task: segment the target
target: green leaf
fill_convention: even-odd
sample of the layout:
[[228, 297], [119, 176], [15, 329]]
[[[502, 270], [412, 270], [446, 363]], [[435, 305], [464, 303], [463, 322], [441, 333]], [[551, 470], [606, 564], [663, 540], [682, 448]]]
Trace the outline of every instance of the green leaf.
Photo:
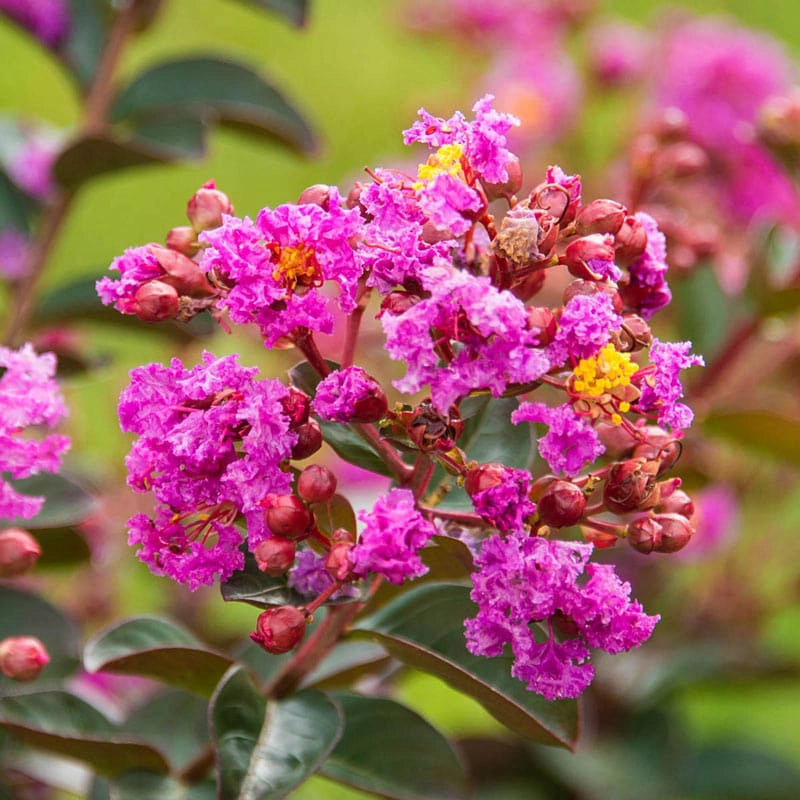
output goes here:
[[87, 88], [92, 80], [104, 45], [106, 25], [108, 18], [108, 4], [99, 0], [69, 0], [70, 31], [67, 39], [60, 47], [59, 53], [64, 62], [73, 73], [82, 87]]
[[178, 781], [165, 775], [150, 771], [137, 769], [127, 771], [116, 779], [111, 788], [110, 797], [114, 800], [186, 800], [187, 794], [185, 786]]
[[0, 698], [0, 725], [29, 745], [86, 762], [101, 774], [112, 777], [126, 770], [138, 767], [159, 772], [168, 772], [169, 766], [161, 753], [151, 746], [125, 737], [96, 709], [78, 697], [62, 691], [48, 691]]
[[14, 488], [25, 495], [45, 497], [45, 501], [39, 513], [31, 519], [25, 520], [19, 518], [9, 521], [0, 521], [1, 524], [17, 525], [32, 530], [66, 527], [81, 522], [96, 509], [96, 500], [76, 481], [69, 478], [62, 472], [58, 474], [42, 473], [27, 478], [9, 481]]
[[384, 648], [374, 642], [353, 640], [341, 642], [332, 650], [312, 673], [304, 681], [304, 686], [316, 686], [320, 688], [349, 685], [360, 676], [374, 671], [377, 666], [386, 663], [389, 657]]
[[[304, 360], [295, 365], [287, 371], [291, 383], [297, 388], [305, 392], [312, 397], [316, 392], [317, 387], [322, 379], [318, 372], [313, 368], [309, 362]], [[331, 371], [337, 371], [340, 367], [339, 363], [326, 359], [325, 363]]]
[[356, 533], [356, 520], [355, 513], [349, 501], [344, 496], [337, 493], [326, 503], [311, 503], [309, 508], [314, 512], [318, 528], [326, 535], [330, 535], [338, 529], [345, 529], [353, 533]]
[[[122, 726], [124, 732], [137, 739], [151, 742], [168, 758], [175, 772], [180, 771], [197, 756], [209, 743], [207, 718], [208, 704], [206, 700], [180, 689], [166, 689], [157, 693], [131, 713]], [[180, 720], [180, 726], [175, 725], [175, 720]]]
[[280, 15], [284, 17], [295, 26], [300, 27], [304, 25], [306, 21], [308, 6], [308, 0], [241, 0], [239, 1]]
[[93, 320], [109, 323], [115, 326], [127, 326], [140, 332], [151, 331], [175, 338], [180, 341], [187, 341], [199, 336], [208, 336], [216, 330], [217, 326], [209, 314], [200, 314], [188, 323], [181, 323], [174, 321], [155, 323], [144, 323], [135, 316], [121, 314], [114, 309], [103, 305], [98, 297], [96, 289], [96, 280], [103, 270], [97, 269], [95, 274], [68, 282], [45, 292], [39, 301], [34, 316], [33, 323], [39, 325], [51, 325], [54, 321]]
[[258, 74], [243, 64], [210, 56], [197, 56], [189, 58], [164, 62], [141, 73], [117, 97], [112, 110], [113, 122], [148, 119], [166, 113], [231, 125], [261, 136], [276, 138], [303, 153], [310, 153], [317, 147], [314, 134], [303, 116], [271, 85]]
[[[50, 661], [39, 676], [38, 685], [71, 675], [79, 664], [80, 633], [76, 625], [55, 607], [37, 595], [19, 590], [6, 585], [0, 585], [0, 640], [13, 636], [33, 636], [41, 640], [45, 646], [50, 657]], [[19, 684], [0, 675], [0, 693], [12, 687], [19, 687]]]
[[199, 159], [205, 156], [207, 148], [206, 138], [207, 132], [207, 125], [202, 121], [188, 117], [171, 114], [164, 114], [143, 120], [134, 127], [133, 133], [136, 140], [154, 146], [164, 152], [172, 152], [175, 158], [184, 160]]
[[4, 171], [0, 168], [0, 231], [10, 227], [22, 232], [27, 232], [30, 227], [30, 219], [36, 207], [35, 203], [22, 192], [16, 186], [7, 176]]
[[476, 614], [476, 607], [469, 598], [469, 590], [465, 587], [443, 584], [427, 584], [408, 591], [372, 615], [356, 623], [356, 632], [378, 640], [396, 659], [443, 679], [456, 689], [474, 698], [502, 723], [521, 736], [542, 743], [573, 748], [578, 734], [578, 710], [576, 701], [568, 700], [549, 702], [525, 688], [524, 684], [511, 676], [512, 657], [484, 658], [470, 654], [465, 648], [463, 620]]
[[[286, 576], [272, 577], [259, 570], [254, 556], [248, 550], [245, 554], [245, 566], [243, 570], [235, 572], [227, 581], [221, 584], [222, 597], [226, 601], [245, 602], [260, 608], [283, 605], [291, 605], [300, 606], [307, 602], [309, 598], [300, 594], [288, 586]], [[349, 597], [328, 601], [326, 606], [360, 601], [360, 595], [352, 598]]]
[[361, 790], [400, 800], [454, 800], [467, 797], [466, 777], [462, 763], [452, 745], [441, 733], [415, 712], [389, 698], [369, 697], [338, 691], [332, 696], [343, 708], [345, 723], [343, 735], [320, 771], [323, 775]]
[[209, 649], [192, 634], [170, 621], [154, 617], [138, 617], [118, 623], [93, 637], [86, 645], [83, 658], [85, 667], [89, 672], [104, 671], [147, 676], [204, 696], [210, 696], [222, 676], [233, 662], [229, 657]]
[[[132, 167], [170, 163], [184, 156], [174, 146], [168, 147], [159, 146], [152, 141], [129, 139], [123, 139], [112, 133], [103, 134], [97, 133], [83, 135], [65, 148], [58, 157], [53, 167], [53, 173], [60, 184], [66, 189], [74, 190], [84, 183], [96, 177]], [[191, 157], [194, 153], [189, 153], [186, 157]]]
[[88, 543], [82, 534], [75, 528], [71, 526], [46, 528], [31, 531], [39, 543], [43, 553], [37, 562], [37, 568], [55, 566], [74, 565], [89, 559], [92, 554]]
[[390, 477], [394, 477], [385, 463], [361, 437], [345, 425], [333, 422], [322, 422], [321, 426], [323, 438], [341, 458], [350, 463], [374, 473]]
[[687, 277], [672, 283], [674, 297], [673, 306], [677, 309], [680, 321], [681, 338], [691, 340], [694, 352], [703, 353], [707, 358], [711, 357], [725, 339], [735, 316], [731, 298], [723, 292], [712, 268], [708, 265], [694, 269]]
[[703, 427], [706, 433], [723, 437], [741, 445], [752, 452], [766, 455], [795, 464], [800, 466], [800, 448], [797, 443], [800, 442], [800, 419], [788, 417], [768, 411], [743, 411], [713, 414], [704, 420]]
[[316, 690], [305, 690], [285, 700], [267, 703], [242, 668], [236, 667], [229, 671], [212, 699], [210, 714], [212, 736], [216, 747], [218, 770], [218, 795], [229, 800], [276, 800], [284, 797], [318, 769], [339, 739], [342, 728], [341, 710], [328, 696]]

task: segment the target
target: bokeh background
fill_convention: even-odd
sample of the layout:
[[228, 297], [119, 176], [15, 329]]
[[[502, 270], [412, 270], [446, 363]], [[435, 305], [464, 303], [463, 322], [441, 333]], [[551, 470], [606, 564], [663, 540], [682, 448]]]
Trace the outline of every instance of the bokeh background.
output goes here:
[[[232, 197], [238, 214], [254, 214], [263, 206], [293, 200], [311, 183], [333, 183], [345, 187], [368, 165], [393, 163], [407, 158], [400, 136], [420, 105], [442, 115], [474, 103], [489, 57], [446, 37], [422, 33], [407, 26], [407, 4], [390, 0], [313, 0], [308, 25], [301, 31], [246, 6], [217, 0], [169, 0], [158, 24], [136, 41], [126, 53], [122, 71], [126, 76], [169, 54], [223, 52], [258, 66], [291, 96], [316, 127], [323, 143], [317, 156], [306, 159], [238, 133], [214, 131], [208, 158], [198, 163], [143, 168], [98, 179], [82, 191], [55, 250], [44, 284], [51, 288], [78, 276], [101, 275], [113, 257], [131, 245], [161, 240], [169, 226], [182, 224], [186, 199], [211, 176]], [[608, 676], [600, 691], [636, 710], [623, 719], [599, 720], [602, 700], [587, 709], [584, 738], [576, 756], [563, 753], [534, 754], [552, 773], [568, 772], [587, 797], [660, 797], [657, 771], [669, 748], [681, 748], [683, 738], [715, 747], [731, 744], [764, 754], [762, 781], [781, 767], [776, 758], [800, 765], [800, 576], [796, 533], [800, 524], [800, 497], [792, 458], [745, 458], [735, 446], [714, 456], [737, 487], [750, 482], [756, 491], [742, 493], [738, 537], [705, 561], [630, 566], [636, 594], [665, 619], [644, 651], [599, 666]], [[123, 456], [128, 446], [116, 423], [116, 399], [131, 366], [170, 356], [173, 344], [148, 332], [89, 324], [81, 328], [88, 350], [105, 363], [97, 369], [71, 378], [67, 385], [74, 467], [103, 489], [124, 483]], [[223, 606], [212, 591], [189, 597], [150, 575], [125, 546], [123, 521], [130, 502], [119, 489], [106, 504], [114, 536], [104, 541], [98, 567], [110, 584], [103, 592], [87, 584], [86, 575], [56, 575], [53, 585], [69, 607], [91, 602], [102, 604], [97, 619], [168, 609], [190, 620], [210, 639], [229, 640], [245, 634], [252, 622], [248, 609]], [[78, 117], [77, 96], [56, 63], [19, 30], [0, 20], [0, 108], [68, 128]], [[602, 174], [634, 122], [626, 100], [617, 95], [592, 94], [580, 130], [552, 146], [567, 171], [582, 172], [603, 195]], [[417, 674], [399, 680], [399, 697], [456, 737], [503, 736], [503, 729], [477, 705], [433, 678]], [[730, 14], [742, 23], [778, 37], [794, 57], [800, 57], [800, 6], [793, 0], [699, 0], [681, 7], [703, 14]], [[216, 335], [201, 345], [220, 353], [244, 349], [243, 361], [274, 371], [292, 363], [291, 357], [267, 355], [255, 342]], [[605, 0], [599, 12], [646, 23], [659, 19], [664, 9], [644, 0]], [[368, 796], [316, 778], [292, 796], [299, 800], [360, 798]], [[487, 797], [533, 798], [522, 776]], [[673, 331], [681, 339], [681, 319], [672, 319]], [[524, 751], [519, 757], [520, 773], [529, 768]], [[721, 759], [719, 769], [730, 769], [731, 760]]]

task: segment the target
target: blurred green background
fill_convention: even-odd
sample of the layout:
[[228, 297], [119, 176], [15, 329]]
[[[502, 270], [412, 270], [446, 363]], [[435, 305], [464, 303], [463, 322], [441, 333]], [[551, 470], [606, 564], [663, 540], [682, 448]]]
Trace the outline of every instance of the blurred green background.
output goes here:
[[[183, 224], [186, 200], [201, 183], [212, 177], [232, 197], [238, 214], [254, 214], [260, 207], [295, 200], [304, 187], [317, 182], [347, 185], [366, 165], [385, 163], [404, 157], [401, 134], [421, 104], [439, 113], [471, 105], [482, 63], [450, 42], [416, 34], [403, 26], [403, 3], [390, 0], [312, 0], [309, 24], [299, 32], [264, 13], [227, 0], [169, 0], [158, 24], [131, 46], [124, 59], [122, 74], [129, 75], [163, 56], [187, 53], [226, 53], [257, 66], [289, 94], [315, 125], [324, 143], [315, 159], [301, 159], [282, 149], [231, 132], [214, 132], [208, 158], [201, 163], [143, 168], [95, 181], [82, 191], [59, 241], [45, 282], [52, 287], [79, 275], [101, 275], [112, 258], [130, 246], [162, 239], [169, 226]], [[795, 724], [800, 705], [800, 687], [792, 677], [757, 683], [731, 681], [692, 687], [676, 694], [670, 709], [686, 724], [687, 735], [712, 742], [721, 736], [744, 738], [800, 763], [800, 728]], [[115, 421], [116, 398], [130, 366], [169, 356], [169, 344], [143, 330], [138, 334], [94, 327], [86, 331], [97, 352], [113, 351], [115, 362], [88, 377], [75, 378], [68, 387], [75, 463], [107, 482], [121, 482], [126, 444]], [[17, 29], [0, 21], [0, 112], [18, 111], [63, 127], [74, 123], [78, 113], [76, 94], [57, 64]], [[747, 509], [737, 552], [720, 565], [673, 565], [674, 583], [665, 594], [700, 584], [736, 561], [745, 561], [763, 536], [789, 539], [800, 524], [800, 498], [779, 490], [767, 514], [763, 507]], [[431, 678], [416, 674], [404, 682], [401, 697], [450, 734], [500, 733], [501, 729], [480, 707]], [[699, 1], [683, 5], [700, 13], [725, 12], [781, 38], [795, 55], [800, 51], [800, 5], [794, 0]], [[124, 546], [122, 528], [113, 566], [122, 594], [123, 613], [147, 612], [170, 601], [163, 581], [152, 577]], [[780, 588], [794, 579], [795, 563], [785, 563], [775, 572], [758, 577], [775, 608], [774, 622], [764, 634], [764, 644], [800, 659], [800, 608], [781, 607]], [[222, 607], [215, 595], [199, 593], [199, 601], [214, 610], [202, 621], [208, 632], [245, 633], [253, 616], [247, 609]], [[644, 21], [659, 12], [649, 0], [616, 0], [602, 4], [602, 11]], [[367, 797], [316, 779], [292, 796], [304, 800]], [[590, 125], [591, 146], [577, 148], [580, 158], [591, 158], [613, 147], [613, 125]], [[603, 753], [587, 744], [573, 759], [574, 767], [602, 773]], [[252, 345], [243, 361], [266, 363], [267, 355]], [[573, 161], [563, 164], [569, 171], [590, 171], [592, 164]], [[220, 352], [235, 347], [219, 335], [210, 348]], [[622, 797], [610, 788], [607, 797]]]

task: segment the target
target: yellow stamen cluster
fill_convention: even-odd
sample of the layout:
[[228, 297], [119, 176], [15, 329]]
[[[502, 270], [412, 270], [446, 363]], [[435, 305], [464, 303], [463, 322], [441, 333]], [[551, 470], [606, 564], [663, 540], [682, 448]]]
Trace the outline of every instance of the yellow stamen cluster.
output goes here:
[[[572, 387], [573, 391], [584, 396], [597, 397], [610, 392], [616, 388], [630, 385], [630, 378], [638, 370], [638, 366], [631, 361], [630, 354], [617, 352], [612, 344], [608, 344], [598, 352], [597, 356], [580, 360], [574, 369]], [[619, 409], [624, 412], [630, 409], [628, 402], [622, 402]]]
[[430, 155], [427, 162], [418, 167], [418, 181], [413, 185], [416, 190], [421, 189], [425, 184], [441, 174], [449, 174], [464, 180], [465, 178], [461, 162], [463, 151], [462, 145], [456, 143], [441, 146], [434, 154]]
[[312, 248], [304, 244], [300, 244], [296, 246], [281, 248], [279, 259], [273, 272], [273, 279], [277, 281], [283, 281], [288, 291], [293, 291], [299, 282], [302, 285], [311, 285], [319, 273], [319, 266]]

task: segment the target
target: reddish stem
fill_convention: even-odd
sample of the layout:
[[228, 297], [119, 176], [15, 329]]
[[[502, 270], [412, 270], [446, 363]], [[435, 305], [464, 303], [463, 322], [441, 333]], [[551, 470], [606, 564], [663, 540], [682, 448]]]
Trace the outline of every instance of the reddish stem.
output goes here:
[[486, 521], [478, 515], [466, 512], [451, 511], [428, 506], [420, 505], [419, 509], [421, 513], [437, 517], [443, 520], [457, 522], [469, 526], [486, 526]]
[[293, 335], [293, 340], [297, 346], [305, 356], [312, 368], [323, 378], [327, 377], [331, 372], [330, 368], [321, 354], [310, 330], [306, 328], [297, 328]]

